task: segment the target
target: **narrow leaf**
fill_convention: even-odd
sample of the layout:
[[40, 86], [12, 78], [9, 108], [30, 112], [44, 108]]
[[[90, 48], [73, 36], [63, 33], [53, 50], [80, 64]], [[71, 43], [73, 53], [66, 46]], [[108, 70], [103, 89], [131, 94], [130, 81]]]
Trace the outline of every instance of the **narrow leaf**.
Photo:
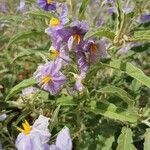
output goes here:
[[143, 136], [145, 136], [144, 149], [145, 150], [150, 150], [150, 129], [149, 127], [146, 131], [145, 135]]
[[8, 95], [7, 94], [6, 100], [7, 100], [13, 96], [17, 93], [21, 91], [23, 89], [29, 86], [31, 86], [35, 84], [36, 84], [36, 83], [35, 79], [31, 78], [24, 80], [12, 88]]
[[44, 34], [44, 32], [42, 31], [27, 31], [29, 32], [24, 32], [18, 33], [11, 38], [7, 46], [7, 48], [12, 44], [23, 39], [29, 38], [34, 36], [34, 37], [38, 35]]
[[95, 28], [97, 29], [94, 28], [92, 29], [88, 32], [86, 34], [84, 38], [85, 39], [90, 38], [94, 36], [101, 38], [102, 37], [106, 37], [112, 40], [114, 39], [115, 35], [115, 33], [109, 29], [107, 28]]
[[53, 113], [53, 115], [51, 119], [51, 124], [50, 128], [51, 126], [51, 130], [52, 132], [53, 128], [55, 125], [57, 121], [59, 112], [60, 110], [60, 104], [55, 110]]
[[84, 16], [84, 14], [88, 5], [90, 2], [90, 0], [82, 0], [82, 3], [79, 10], [79, 17], [81, 20]]
[[43, 11], [31, 11], [27, 12], [27, 14], [38, 17], [42, 17], [43, 19], [43, 17], [47, 18], [51, 18], [53, 15], [51, 13]]

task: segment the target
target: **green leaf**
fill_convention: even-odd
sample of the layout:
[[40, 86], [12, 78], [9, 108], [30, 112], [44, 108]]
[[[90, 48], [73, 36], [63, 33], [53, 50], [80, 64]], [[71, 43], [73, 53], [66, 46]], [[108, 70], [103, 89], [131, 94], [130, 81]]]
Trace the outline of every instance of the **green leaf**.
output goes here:
[[85, 12], [87, 7], [90, 2], [90, 0], [82, 0], [82, 3], [79, 10], [79, 18], [82, 19], [83, 19], [84, 15]]
[[114, 39], [115, 35], [115, 33], [109, 29], [107, 28], [94, 28], [92, 29], [86, 33], [85, 37], [83, 38], [85, 39], [90, 38], [94, 36], [101, 38], [102, 37], [106, 37], [112, 40]]
[[124, 22], [124, 16], [122, 6], [122, 1], [121, 0], [117, 0], [116, 5], [117, 3], [118, 17], [117, 30], [121, 30]]
[[145, 150], [150, 150], [150, 128], [149, 128], [145, 130], [147, 131], [146, 132], [144, 136], [145, 136], [144, 149]]
[[51, 127], [50, 131], [52, 131], [54, 126], [55, 126], [58, 119], [58, 115], [60, 110], [60, 104], [55, 110], [53, 113], [51, 120], [51, 126], [49, 127]]
[[127, 74], [140, 82], [144, 85], [148, 87], [150, 87], [150, 78], [143, 73], [142, 70], [141, 70], [130, 63], [126, 62], [128, 63], [125, 63], [119, 60], [113, 60], [110, 62], [110, 66], [114, 68], [114, 69], [118, 69], [118, 71], [121, 71]]
[[26, 118], [31, 112], [31, 110], [26, 110], [22, 112], [21, 111], [21, 115], [19, 115], [17, 119], [14, 123], [13, 125], [16, 126], [18, 125], [18, 123], [25, 120], [25, 116]]
[[130, 128], [124, 127], [123, 127], [120, 135], [118, 139], [118, 143], [117, 150], [134, 150], [135, 148], [132, 143], [133, 143], [132, 134], [132, 132]]
[[88, 108], [87, 109], [87, 110], [92, 112], [96, 114], [100, 114], [101, 115], [109, 118], [112, 119], [118, 120], [123, 122], [136, 123], [138, 121], [139, 117], [136, 113], [135, 115], [135, 112], [130, 111], [119, 107], [117, 107], [113, 104], [109, 103], [100, 102], [99, 106], [96, 106], [95, 104], [92, 106]]
[[35, 36], [44, 34], [44, 32], [42, 31], [27, 31], [29, 32], [25, 31], [27, 32], [22, 32], [18, 33], [12, 37], [9, 41], [8, 46], [7, 44], [7, 48], [12, 44], [18, 41], [29, 38], [34, 36], [35, 38]]
[[98, 142], [100, 142], [100, 144], [98, 144], [96, 150], [101, 150], [99, 149], [104, 150], [111, 150], [112, 145], [115, 140], [114, 136], [106, 137], [105, 137], [101, 135], [99, 136], [98, 137]]
[[23, 89], [29, 86], [31, 86], [35, 84], [36, 84], [36, 83], [35, 79], [31, 78], [27, 79], [26, 79], [21, 82], [12, 88], [8, 95], [7, 94], [6, 100], [7, 100], [13, 96], [17, 93], [21, 91]]
[[128, 93], [122, 89], [111, 85], [109, 85], [105, 87], [100, 89], [99, 91], [98, 89], [98, 92], [105, 93], [115, 94], [116, 96], [120, 97], [123, 101], [127, 103], [130, 108], [134, 107], [134, 101]]
[[2, 21], [9, 20], [7, 21], [12, 20], [16, 22], [19, 21], [22, 21], [22, 16], [16, 15], [18, 16], [12, 15], [4, 15], [0, 17], [0, 21]]
[[68, 96], [62, 95], [61, 97], [57, 99], [57, 104], [61, 105], [62, 106], [67, 106], [70, 105], [68, 106], [77, 105], [77, 104], [74, 100], [72, 96], [66, 95]]
[[43, 17], [48, 18], [50, 18], [54, 16], [54, 15], [48, 12], [42, 11], [38, 10], [40, 11], [31, 11], [27, 12], [27, 14], [38, 17], [42, 17], [43, 19]]
[[27, 56], [29, 56], [36, 53], [38, 51], [34, 50], [30, 50], [24, 49], [24, 51], [19, 53], [16, 57], [15, 55], [15, 57], [11, 62], [11, 63], [15, 63], [13, 62], [20, 58]]
[[145, 41], [149, 42], [150, 40], [150, 30], [142, 30], [140, 31], [135, 31], [133, 37], [130, 37], [132, 38], [128, 40], [130, 41]]

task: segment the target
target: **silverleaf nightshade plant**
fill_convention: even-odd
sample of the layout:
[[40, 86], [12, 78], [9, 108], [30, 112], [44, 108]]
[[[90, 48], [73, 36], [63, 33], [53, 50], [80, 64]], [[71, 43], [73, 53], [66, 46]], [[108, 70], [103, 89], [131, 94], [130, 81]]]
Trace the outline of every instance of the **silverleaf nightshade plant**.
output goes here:
[[7, 1], [3, 0], [0, 3], [0, 32], [2, 33], [0, 39], [0, 106], [0, 149], [37, 150], [77, 150], [88, 149], [92, 150], [107, 149], [146, 149], [148, 143], [150, 130], [149, 90], [150, 81], [148, 76], [149, 74], [149, 65], [148, 60], [150, 35], [149, 26], [149, 6], [147, 0], [142, 1], [138, 0], [134, 1], [130, 0], [70, 0], [27, 0], [11, 0]]

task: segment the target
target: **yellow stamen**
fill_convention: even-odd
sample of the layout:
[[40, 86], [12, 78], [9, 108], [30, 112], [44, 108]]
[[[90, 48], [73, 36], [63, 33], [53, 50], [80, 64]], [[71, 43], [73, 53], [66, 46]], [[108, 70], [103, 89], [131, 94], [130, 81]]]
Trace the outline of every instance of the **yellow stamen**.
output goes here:
[[75, 34], [73, 35], [74, 41], [75, 41], [79, 44], [81, 40], [81, 38], [79, 34]]
[[47, 0], [47, 4], [52, 4], [53, 2], [53, 0]]
[[56, 18], [52, 18], [49, 22], [50, 27], [51, 26], [55, 26], [54, 27], [59, 25], [60, 23], [60, 21]]
[[17, 128], [19, 131], [27, 135], [28, 134], [29, 134], [32, 129], [32, 128], [26, 120], [24, 121], [26, 122], [22, 123], [23, 129], [22, 129], [18, 127]]
[[41, 84], [45, 84], [43, 85], [47, 84], [52, 81], [52, 77], [49, 75], [45, 75], [47, 76], [44, 76], [41, 82]]
[[93, 43], [90, 45], [90, 52], [95, 54], [95, 52], [96, 54], [98, 50], [96, 45]]
[[54, 59], [58, 57], [59, 57], [60, 53], [58, 50], [52, 49], [50, 51], [50, 57], [52, 57]]

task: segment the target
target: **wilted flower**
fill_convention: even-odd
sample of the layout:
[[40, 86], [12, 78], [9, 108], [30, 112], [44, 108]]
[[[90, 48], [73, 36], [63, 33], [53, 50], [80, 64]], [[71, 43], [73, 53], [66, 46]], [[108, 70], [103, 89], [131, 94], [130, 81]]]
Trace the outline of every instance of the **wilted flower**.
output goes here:
[[58, 133], [58, 136], [57, 136], [55, 145], [50, 145], [50, 150], [72, 150], [72, 140], [70, 135], [69, 128], [65, 127]]
[[17, 128], [17, 129], [22, 132], [18, 135], [18, 136], [16, 140], [16, 146], [18, 150], [44, 150], [45, 146], [46, 148], [47, 142], [48, 142], [51, 135], [49, 132], [48, 127], [49, 123], [47, 122], [49, 122], [49, 118], [45, 117], [41, 115], [40, 115], [38, 119], [37, 119], [33, 125], [34, 126], [30, 126], [28, 122], [26, 121], [21, 125], [23, 125], [23, 129], [22, 129], [18, 127]]
[[0, 114], [0, 121], [4, 121], [7, 117], [7, 115], [6, 114], [2, 114], [1, 116]]
[[79, 67], [80, 73], [85, 73], [88, 69], [89, 66], [88, 63], [85, 53], [81, 51], [79, 51], [76, 53], [77, 57], [77, 62]]
[[39, 6], [44, 10], [47, 11], [56, 10], [56, 1], [54, 0], [39, 0], [37, 1]]
[[39, 66], [34, 74], [34, 76], [39, 83], [40, 86], [47, 91], [48, 91], [53, 95], [57, 94], [62, 88], [62, 87], [66, 81], [66, 79], [64, 75], [60, 72], [61, 66], [62, 66], [61, 61], [52, 61], [48, 62], [46, 64], [42, 65]]
[[22, 95], [28, 97], [30, 97], [35, 94], [39, 91], [39, 89], [35, 87], [28, 87], [22, 90]]
[[88, 40], [85, 45], [84, 48], [84, 50], [85, 48], [87, 52], [89, 57], [88, 58], [88, 63], [91, 64], [95, 63], [97, 60], [107, 58], [109, 56], [107, 52], [107, 51], [109, 44], [108, 40], [106, 38], [102, 38], [102, 39], [98, 41], [92, 40]]
[[84, 88], [83, 81], [85, 79], [86, 75], [86, 73], [82, 73], [79, 75], [74, 75], [76, 79], [75, 85], [75, 89], [81, 92], [81, 90], [82, 92]]

